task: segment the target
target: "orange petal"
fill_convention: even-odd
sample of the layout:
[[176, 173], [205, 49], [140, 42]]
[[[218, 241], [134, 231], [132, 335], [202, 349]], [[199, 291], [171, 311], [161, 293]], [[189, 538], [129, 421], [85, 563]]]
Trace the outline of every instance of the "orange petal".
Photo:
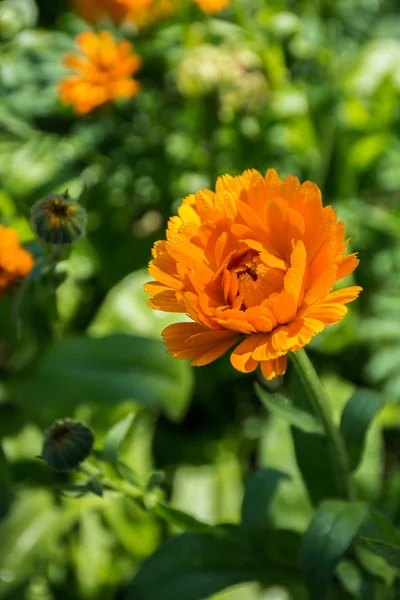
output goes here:
[[77, 35], [76, 41], [78, 45], [86, 56], [93, 61], [97, 60], [100, 47], [100, 40], [98, 36], [93, 32], [89, 31], [85, 31]]
[[179, 359], [193, 359], [191, 364], [194, 366], [199, 366], [207, 364], [220, 356], [234, 344], [238, 340], [240, 336], [234, 332], [226, 331], [216, 331], [210, 330], [196, 323], [178, 323], [169, 326], [162, 332], [162, 336], [170, 354]]
[[148, 306], [153, 309], [168, 312], [184, 313], [186, 308], [183, 298], [177, 298], [177, 292], [174, 290], [167, 290], [162, 292], [155, 295], [154, 298], [148, 299], [147, 302]]
[[351, 302], [358, 298], [359, 295], [363, 288], [358, 286], [352, 286], [344, 288], [335, 291], [327, 295], [323, 302], [335, 302], [339, 303], [344, 304]]
[[318, 303], [309, 308], [306, 312], [307, 316], [317, 319], [327, 325], [335, 324], [342, 320], [345, 315], [347, 314], [348, 310], [346, 306], [342, 304], [336, 303]]
[[295, 317], [297, 310], [297, 301], [289, 292], [283, 292], [279, 294], [278, 293], [272, 294], [272, 296], [263, 302], [263, 305], [270, 309], [274, 314], [276, 319], [279, 324], [284, 324], [290, 322]]
[[204, 351], [202, 351], [200, 355], [192, 360], [190, 364], [193, 366], [203, 366], [212, 362], [221, 356], [235, 344], [239, 337], [232, 337], [221, 341], [220, 343]]
[[286, 372], [287, 364], [287, 360], [286, 355], [272, 360], [263, 361], [260, 363], [263, 376], [268, 380], [270, 380], [278, 376], [282, 375]]
[[353, 272], [357, 267], [359, 263], [359, 259], [357, 259], [357, 254], [355, 253], [344, 257], [344, 259], [340, 262], [337, 273], [336, 278], [337, 281], [345, 277]]
[[231, 364], [238, 370], [242, 372], [250, 372], [254, 370], [258, 362], [252, 359], [252, 355], [255, 349], [265, 336], [264, 334], [255, 334], [249, 336], [243, 340], [231, 354]]
[[300, 239], [296, 244], [294, 248], [290, 259], [291, 265], [285, 276], [284, 283], [284, 290], [290, 294], [296, 300], [297, 306], [300, 306], [304, 296], [305, 280], [307, 264], [307, 253], [303, 242]]

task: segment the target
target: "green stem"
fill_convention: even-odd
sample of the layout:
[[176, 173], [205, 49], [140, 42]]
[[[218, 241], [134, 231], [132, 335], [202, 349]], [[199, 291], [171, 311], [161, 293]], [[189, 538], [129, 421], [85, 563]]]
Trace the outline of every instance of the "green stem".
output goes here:
[[105, 488], [111, 489], [124, 495], [128, 496], [135, 501], [140, 501], [143, 497], [143, 491], [126, 481], [117, 481], [108, 477], [103, 475], [100, 469], [86, 461], [80, 465], [79, 470], [86, 475], [90, 477], [98, 477]]
[[297, 371], [307, 391], [312, 404], [313, 409], [319, 418], [324, 428], [329, 447], [329, 450], [334, 470], [333, 474], [339, 495], [350, 500], [355, 500], [355, 488], [353, 479], [350, 471], [347, 451], [342, 437], [339, 430], [335, 425], [332, 418], [329, 399], [315, 370], [304, 349], [302, 349], [290, 355]]

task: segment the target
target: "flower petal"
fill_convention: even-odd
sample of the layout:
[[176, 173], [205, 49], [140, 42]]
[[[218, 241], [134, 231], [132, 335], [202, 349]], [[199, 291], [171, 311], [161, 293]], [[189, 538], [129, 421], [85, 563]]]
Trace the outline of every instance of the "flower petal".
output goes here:
[[252, 359], [252, 353], [265, 336], [264, 334], [254, 334], [244, 339], [235, 349], [231, 354], [231, 364], [238, 370], [242, 372], [249, 372], [254, 370], [258, 362]]
[[263, 376], [268, 380], [270, 380], [278, 376], [282, 376], [286, 372], [287, 366], [287, 361], [286, 356], [282, 356], [275, 359], [264, 361], [260, 363]]
[[169, 326], [162, 332], [162, 336], [170, 354], [179, 359], [192, 359], [191, 365], [195, 366], [201, 366], [213, 361], [229, 349], [240, 337], [237, 333], [228, 331], [212, 331], [196, 323], [177, 323]]

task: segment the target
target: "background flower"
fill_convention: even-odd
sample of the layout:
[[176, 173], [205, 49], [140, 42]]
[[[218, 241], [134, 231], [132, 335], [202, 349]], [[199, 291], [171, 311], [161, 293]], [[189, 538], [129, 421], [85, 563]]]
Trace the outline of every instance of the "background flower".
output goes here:
[[188, 49], [177, 67], [177, 77], [179, 90], [186, 96], [191, 97], [203, 96], [213, 92], [217, 92], [221, 106], [220, 115], [224, 121], [232, 120], [236, 112], [240, 110], [260, 110], [266, 105], [268, 98], [268, 82], [262, 70], [262, 62], [257, 54], [251, 50], [241, 45], [235, 46], [223, 45], [201, 44]]
[[256, 171], [247, 171], [238, 177], [225, 176], [218, 179], [215, 192], [204, 190], [185, 198], [176, 217], [172, 217], [169, 223], [166, 242], [157, 242], [153, 251], [154, 260], [150, 263], [149, 272], [158, 282], [145, 285], [146, 292], [155, 297], [148, 302], [153, 309], [186, 313], [196, 322], [170, 325], [162, 334], [169, 351], [175, 358], [192, 359], [191, 365], [200, 366], [212, 362], [238, 341], [244, 333], [246, 337], [231, 354], [231, 363], [240, 371], [251, 372], [260, 364], [264, 375], [268, 380], [286, 371], [286, 352], [299, 350], [327, 325], [340, 321], [347, 312], [345, 304], [357, 298], [362, 288], [355, 286], [332, 292], [333, 284], [352, 272], [359, 263], [355, 254], [346, 255], [345, 229], [330, 206], [323, 208], [319, 188], [310, 182], [301, 185], [296, 177], [288, 177], [282, 182], [272, 168], [264, 178]]
[[7, 228], [0, 225], [0, 298], [10, 286], [17, 281], [24, 278], [29, 274], [33, 267], [34, 262], [31, 254], [20, 246], [17, 235], [13, 229]]
[[230, 0], [194, 0], [197, 4], [204, 12], [211, 13], [216, 13], [220, 11], [230, 4]]
[[130, 77], [141, 67], [142, 60], [134, 51], [132, 44], [126, 41], [116, 42], [108, 31], [103, 30], [98, 33], [87, 31], [77, 35], [76, 42], [81, 54], [68, 54], [64, 59], [65, 65], [78, 73], [62, 80], [60, 84], [60, 97], [63, 102], [72, 106], [78, 114], [86, 114], [95, 108], [118, 98], [128, 98], [137, 94], [140, 89], [140, 83]]
[[135, 20], [136, 16], [141, 16], [143, 12], [151, 8], [155, 0], [74, 0], [74, 4], [82, 17], [90, 23], [96, 23], [105, 18], [109, 18], [118, 23], [126, 19]]

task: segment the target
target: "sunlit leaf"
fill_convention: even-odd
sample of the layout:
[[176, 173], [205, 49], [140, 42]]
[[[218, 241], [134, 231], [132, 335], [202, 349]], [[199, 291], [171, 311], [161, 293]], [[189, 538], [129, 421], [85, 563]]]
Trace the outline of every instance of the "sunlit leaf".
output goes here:
[[270, 412], [283, 419], [291, 425], [298, 428], [307, 433], [316, 433], [323, 434], [323, 427], [313, 415], [295, 406], [284, 398], [271, 394], [265, 390], [258, 384], [255, 385], [256, 392], [259, 398]]
[[362, 541], [364, 542], [366, 546], [379, 556], [385, 559], [389, 565], [400, 569], [400, 546], [395, 546], [382, 541], [364, 537], [361, 537]]
[[160, 501], [154, 509], [155, 513], [180, 530], [189, 533], [207, 533], [211, 532], [213, 528], [209, 525], [182, 511], [172, 507]]
[[338, 501], [324, 501], [317, 510], [304, 537], [300, 557], [301, 565], [310, 593], [311, 600], [324, 600], [336, 568], [341, 558], [350, 545], [354, 537], [367, 517], [368, 513], [368, 507], [365, 503]]
[[[166, 353], [163, 344], [159, 341], [119, 334], [99, 339], [81, 338], [73, 338], [57, 340], [48, 348], [32, 371], [13, 380], [9, 386], [10, 393], [17, 403], [27, 411], [44, 420], [48, 421], [71, 414], [81, 404], [102, 407], [128, 400], [163, 410], [173, 419], [179, 419], [185, 411], [190, 397], [191, 387], [191, 375], [187, 364], [175, 360]], [[40, 414], [35, 410], [40, 405]]]
[[382, 397], [370, 390], [359, 389], [353, 395], [348, 402], [343, 411], [340, 426], [340, 430], [346, 445], [351, 469], [355, 470], [359, 463], [364, 449], [365, 439], [368, 429], [374, 418], [381, 409], [383, 405]]
[[268, 534], [268, 526], [267, 515], [269, 507], [279, 484], [283, 479], [287, 478], [286, 474], [278, 470], [265, 468], [257, 470], [246, 483], [245, 493], [241, 510], [241, 525], [249, 536], [261, 547], [265, 546]]
[[122, 445], [130, 431], [136, 414], [132, 412], [125, 417], [110, 429], [105, 438], [103, 444], [103, 456], [106, 461], [114, 465], [117, 465], [121, 448]]
[[183, 534], [166, 542], [144, 563], [128, 589], [125, 600], [202, 600], [228, 587], [247, 581], [267, 581], [271, 585], [298, 578], [279, 565], [262, 561], [257, 553], [253, 554], [245, 542], [238, 537], [235, 528], [223, 529], [214, 527], [214, 535]]

